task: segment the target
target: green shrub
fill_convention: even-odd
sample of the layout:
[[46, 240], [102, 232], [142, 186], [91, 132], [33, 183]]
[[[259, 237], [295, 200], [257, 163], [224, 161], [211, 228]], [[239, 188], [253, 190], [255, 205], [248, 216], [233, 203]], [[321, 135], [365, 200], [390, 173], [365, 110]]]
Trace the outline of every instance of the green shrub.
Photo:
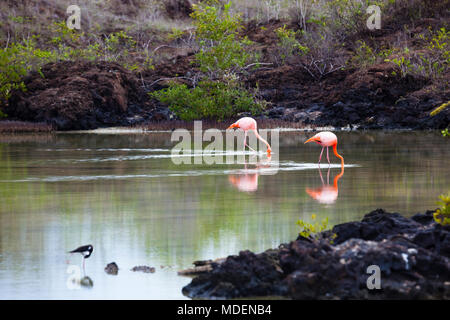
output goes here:
[[201, 71], [207, 74], [210, 79], [219, 79], [226, 74], [240, 72], [248, 63], [256, 61], [257, 56], [246, 49], [252, 42], [246, 37], [241, 37], [240, 32], [243, 28], [240, 15], [233, 15], [230, 10], [231, 6], [231, 1], [223, 6], [223, 10], [218, 6], [214, 6], [202, 3], [193, 5], [193, 12], [190, 16], [194, 19], [195, 35], [198, 43], [199, 49], [195, 56], [195, 63], [198, 64]]
[[357, 40], [356, 42], [357, 46], [354, 53], [348, 62], [355, 67], [364, 67], [368, 66], [384, 61], [388, 57], [393, 54], [394, 50], [389, 48], [377, 49], [373, 48], [364, 41], [362, 40]]
[[[315, 221], [316, 217], [315, 213], [311, 217], [311, 219], [315, 222], [313, 223], [308, 223], [302, 220], [298, 220], [296, 224], [302, 229], [299, 233], [300, 236], [313, 240], [319, 240], [321, 239], [323, 235], [321, 233], [326, 230], [327, 230], [328, 226], [328, 218], [323, 219], [320, 223]], [[336, 235], [334, 233], [331, 237], [331, 244]]]
[[26, 90], [24, 83], [22, 79], [29, 71], [36, 70], [40, 73], [40, 67], [47, 62], [53, 61], [57, 58], [55, 52], [43, 50], [36, 48], [34, 39], [32, 38], [20, 43], [11, 43], [8, 47], [0, 49], [0, 105], [6, 103], [11, 94], [12, 90]]
[[288, 59], [296, 55], [302, 56], [309, 51], [308, 47], [302, 45], [296, 38], [299, 32], [294, 31], [290, 29], [286, 28], [286, 25], [282, 25], [284, 26], [276, 29], [276, 33], [279, 41], [279, 53], [278, 53], [281, 63], [285, 63], [287, 59]]
[[446, 225], [450, 225], [450, 192], [446, 195], [448, 196], [442, 195], [439, 198], [442, 200], [437, 203], [442, 206], [441, 207], [437, 209], [435, 213], [433, 215], [435, 221], [440, 224], [446, 226]]
[[[56, 52], [59, 60], [79, 60], [116, 62], [131, 71], [141, 71], [147, 69], [153, 69], [153, 61], [148, 51], [143, 49], [138, 48], [136, 40], [123, 30], [99, 36], [93, 35], [87, 36], [82, 32], [67, 27], [65, 21], [55, 23], [50, 26], [50, 30], [52, 34], [50, 45], [57, 46]], [[130, 58], [130, 52], [133, 52], [133, 62]]]
[[358, 40], [357, 42], [358, 46], [357, 46], [354, 54], [350, 60], [350, 64], [357, 67], [362, 66], [366, 66], [371, 65], [375, 63], [377, 59], [377, 55], [373, 49], [362, 40]]
[[[416, 70], [414, 69], [418, 66], [413, 65], [408, 55], [400, 55], [401, 56], [390, 59], [386, 59], [385, 62], [390, 62], [394, 64], [399, 68], [401, 77], [403, 78], [407, 76], [409, 74], [414, 74]], [[405, 48], [405, 53], [407, 54], [409, 51], [409, 49]], [[394, 70], [393, 75], [397, 74]]]
[[385, 61], [393, 63], [399, 67], [402, 78], [409, 74], [410, 75], [419, 75], [431, 79], [439, 79], [448, 72], [448, 68], [450, 61], [450, 31], [448, 31], [444, 28], [434, 31], [430, 28], [427, 34], [422, 34], [417, 37], [417, 41], [422, 41], [427, 50], [419, 52], [411, 52], [409, 48], [405, 47], [401, 53], [399, 50], [394, 51], [397, 56], [391, 59], [386, 59]]
[[27, 74], [27, 68], [22, 64], [20, 62], [16, 64], [15, 61], [15, 56], [20, 52], [19, 47], [15, 44], [13, 44], [9, 47], [4, 49], [0, 49], [0, 95], [1, 103], [5, 103], [7, 99], [9, 99], [12, 90], [16, 89], [20, 89], [24, 90], [25, 86], [21, 78]]
[[256, 114], [262, 110], [262, 104], [255, 101], [254, 95], [248, 91], [237, 86], [231, 86], [225, 83], [217, 81], [202, 81], [194, 88], [190, 89], [184, 84], [177, 84], [173, 83], [166, 89], [150, 93], [151, 96], [168, 105], [170, 109], [182, 120], [211, 119], [216, 119], [220, 120], [234, 116], [240, 112], [249, 112]]
[[50, 42], [56, 45], [64, 44], [65, 45], [75, 45], [80, 44], [81, 37], [85, 34], [74, 29], [69, 29], [67, 26], [66, 21], [61, 21], [59, 22], [55, 22], [49, 26], [50, 31], [52, 35]]
[[448, 128], [447, 128], [443, 130], [441, 130], [442, 137], [443, 136], [444, 137], [450, 137], [450, 132]]

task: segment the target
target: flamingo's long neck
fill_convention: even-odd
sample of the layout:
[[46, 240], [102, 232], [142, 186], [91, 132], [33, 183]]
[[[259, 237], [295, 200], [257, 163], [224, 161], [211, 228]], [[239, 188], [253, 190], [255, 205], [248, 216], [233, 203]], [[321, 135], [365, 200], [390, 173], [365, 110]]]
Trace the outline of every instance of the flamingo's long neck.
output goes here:
[[333, 151], [336, 156], [337, 157], [341, 159], [341, 164], [342, 172], [343, 174], [344, 166], [344, 158], [340, 155], [337, 153], [337, 143], [333, 145]]
[[256, 137], [262, 141], [264, 143], [265, 143], [268, 149], [267, 151], [270, 155], [271, 151], [271, 148], [269, 144], [265, 139], [261, 137], [257, 131], [258, 130], [254, 130]]

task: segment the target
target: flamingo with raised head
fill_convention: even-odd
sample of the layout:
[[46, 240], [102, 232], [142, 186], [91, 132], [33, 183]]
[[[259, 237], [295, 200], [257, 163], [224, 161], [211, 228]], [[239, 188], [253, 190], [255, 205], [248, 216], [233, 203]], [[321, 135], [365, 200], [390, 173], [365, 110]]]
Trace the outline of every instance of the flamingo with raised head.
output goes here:
[[271, 154], [271, 148], [268, 142], [260, 136], [257, 130], [257, 121], [250, 117], [243, 117], [228, 127], [227, 130], [229, 129], [238, 128], [242, 129], [244, 132], [244, 151], [246, 146], [253, 151], [255, 151], [246, 143], [247, 133], [249, 131], [253, 131], [258, 139], [262, 141], [267, 147], [267, 153], [269, 157]]
[[344, 168], [344, 158], [340, 155], [337, 152], [337, 137], [334, 133], [327, 131], [323, 131], [325, 132], [320, 132], [315, 135], [306, 141], [305, 144], [311, 142], [315, 142], [323, 147], [319, 157], [319, 161], [318, 164], [320, 165], [321, 158], [325, 147], [327, 147], [327, 158], [329, 165], [330, 163], [328, 147], [333, 147], [333, 151], [336, 156], [337, 157], [341, 159], [341, 167]]

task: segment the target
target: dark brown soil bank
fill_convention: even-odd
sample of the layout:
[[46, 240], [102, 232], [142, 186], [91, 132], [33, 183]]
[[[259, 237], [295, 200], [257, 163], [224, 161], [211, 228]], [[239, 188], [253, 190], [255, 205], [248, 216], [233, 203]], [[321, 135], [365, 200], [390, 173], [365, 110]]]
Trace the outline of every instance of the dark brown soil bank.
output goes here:
[[[358, 70], [341, 70], [331, 74], [319, 81], [313, 80], [301, 67], [289, 65], [253, 71], [243, 77], [248, 87], [259, 87], [261, 97], [271, 104], [262, 115], [255, 117], [259, 120], [272, 119], [292, 123], [292, 127], [319, 126], [349, 127], [364, 129], [444, 129], [450, 125], [450, 107], [431, 117], [430, 112], [441, 104], [450, 100], [450, 92], [437, 90], [424, 79], [409, 77], [401, 78], [396, 67], [389, 63], [385, 63]], [[143, 75], [142, 79], [115, 63], [60, 62], [47, 65], [42, 68], [43, 77], [37, 72], [30, 74], [25, 80], [27, 92], [15, 91], [5, 109], [11, 120], [16, 120], [47, 123], [59, 130], [79, 130], [115, 126], [127, 126], [146, 123], [150, 124], [177, 119], [167, 107], [148, 97], [147, 92], [167, 87], [167, 79], [176, 74], [181, 75], [188, 74], [192, 70], [191, 55], [177, 57], [169, 62], [158, 65], [155, 70]]]
[[[402, 299], [450, 299], [450, 228], [436, 224], [433, 220], [431, 211], [424, 214], [417, 214], [410, 219], [378, 209], [366, 215], [361, 222], [351, 222], [338, 225], [324, 234], [325, 238], [319, 241], [312, 241], [302, 237], [288, 244], [281, 245], [278, 249], [256, 254], [249, 251], [242, 251], [236, 256], [228, 256], [224, 262], [211, 264], [212, 270], [200, 275], [192, 280], [190, 284], [183, 288], [183, 294], [193, 298], [230, 298], [262, 296], [284, 296], [296, 299], [381, 299], [385, 298]], [[367, 268], [372, 265], [378, 265], [381, 271], [381, 289], [368, 289], [367, 284], [368, 277]], [[329, 240], [331, 233], [337, 235], [332, 245]]]
[[267, 71], [258, 71], [254, 74], [249, 76], [248, 82], [252, 85], [258, 83], [262, 97], [271, 102], [273, 107], [266, 111], [266, 117], [301, 123], [305, 125], [345, 127], [349, 125], [356, 128], [367, 129], [444, 129], [450, 125], [450, 109], [448, 108], [435, 116], [430, 116], [430, 112], [443, 103], [450, 100], [450, 93], [446, 91], [438, 91], [430, 86], [425, 79], [409, 77], [402, 78], [398, 69], [390, 63], [385, 63], [358, 70], [353, 69], [337, 71], [320, 81], [313, 81], [301, 67], [289, 66], [284, 66]]
[[145, 92], [141, 88], [135, 75], [115, 63], [62, 62], [45, 65], [42, 69], [42, 75], [36, 72], [29, 75], [24, 81], [27, 88], [26, 92], [18, 91], [14, 92], [5, 111], [10, 118], [34, 122], [45, 122], [60, 130], [75, 130], [122, 125], [130, 125], [141, 122], [151, 117], [154, 108], [150, 103]]

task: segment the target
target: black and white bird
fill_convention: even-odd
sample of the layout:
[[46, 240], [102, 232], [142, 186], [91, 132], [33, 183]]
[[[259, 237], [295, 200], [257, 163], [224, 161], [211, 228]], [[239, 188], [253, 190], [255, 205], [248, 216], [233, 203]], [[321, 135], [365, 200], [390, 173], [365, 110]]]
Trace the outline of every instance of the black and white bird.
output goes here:
[[74, 253], [80, 253], [83, 257], [83, 270], [85, 266], [85, 259], [89, 258], [91, 255], [93, 251], [93, 246], [91, 245], [83, 245], [85, 246], [81, 246], [69, 252], [69, 253], [73, 254]]

